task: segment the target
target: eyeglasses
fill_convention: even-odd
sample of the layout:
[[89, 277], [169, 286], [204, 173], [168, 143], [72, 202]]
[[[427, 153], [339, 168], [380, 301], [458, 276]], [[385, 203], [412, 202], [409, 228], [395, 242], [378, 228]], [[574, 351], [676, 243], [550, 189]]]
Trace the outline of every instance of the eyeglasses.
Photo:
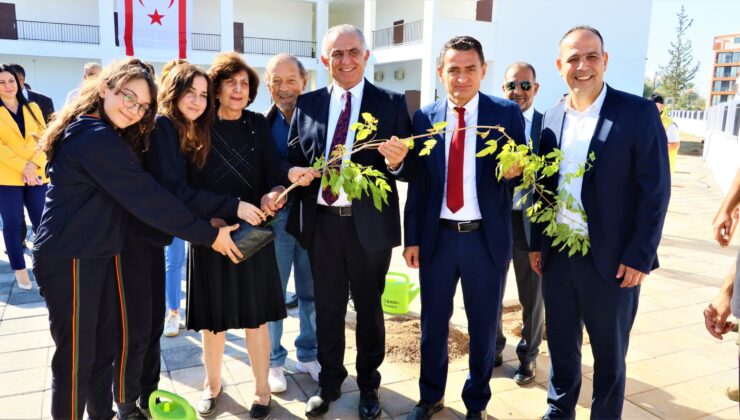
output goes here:
[[141, 117], [147, 114], [149, 110], [149, 106], [138, 102], [134, 93], [121, 90], [119, 93], [123, 95], [123, 103], [125, 107], [133, 112], [135, 112]]
[[505, 88], [507, 91], [511, 91], [515, 90], [517, 85], [519, 85], [523, 91], [528, 91], [533, 87], [533, 83], [529, 81], [525, 81], [517, 82], [512, 81], [505, 84]]

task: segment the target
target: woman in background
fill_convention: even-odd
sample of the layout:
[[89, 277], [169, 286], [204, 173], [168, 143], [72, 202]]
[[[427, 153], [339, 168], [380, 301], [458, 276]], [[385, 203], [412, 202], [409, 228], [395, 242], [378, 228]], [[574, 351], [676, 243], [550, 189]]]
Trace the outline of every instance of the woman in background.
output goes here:
[[25, 240], [21, 232], [21, 226], [25, 225], [24, 205], [27, 211], [35, 233], [40, 222], [48, 180], [44, 173], [46, 158], [43, 152], [37, 150], [37, 137], [45, 128], [44, 120], [39, 107], [34, 103], [29, 103], [23, 95], [19, 87], [18, 76], [10, 66], [0, 65], [0, 216], [3, 222], [3, 238], [11, 267], [15, 272], [15, 277], [20, 290], [32, 290], [32, 285], [25, 263], [22, 244]]

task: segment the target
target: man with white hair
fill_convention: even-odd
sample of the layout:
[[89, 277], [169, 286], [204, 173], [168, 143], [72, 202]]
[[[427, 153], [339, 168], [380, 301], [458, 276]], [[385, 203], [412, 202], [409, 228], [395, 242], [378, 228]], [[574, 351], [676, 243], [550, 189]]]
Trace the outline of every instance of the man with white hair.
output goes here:
[[395, 180], [411, 170], [411, 162], [404, 163], [408, 148], [394, 136], [407, 137], [411, 135], [411, 124], [404, 96], [378, 88], [362, 77], [369, 55], [363, 32], [350, 25], [339, 25], [329, 29], [323, 39], [321, 61], [333, 77], [332, 85], [300, 96], [293, 117], [289, 136], [288, 159], [293, 164], [301, 162], [308, 166], [320, 157], [327, 157], [339, 144], [352, 151], [356, 133], [348, 129], [360, 118], [360, 110], [372, 114], [378, 121], [376, 139], [391, 139], [376, 149], [365, 149], [352, 155], [351, 160], [356, 163], [374, 167], [387, 177], [390, 188], [387, 204], [380, 212], [375, 208], [371, 197], [350, 201], [343, 189], [336, 196], [329, 188], [322, 190], [320, 179], [297, 192], [287, 229], [308, 251], [314, 280], [318, 357], [321, 368], [318, 392], [307, 401], [306, 416], [322, 416], [328, 411], [330, 403], [341, 396], [340, 386], [348, 374], [344, 366], [345, 330], [345, 315], [350, 291], [357, 314], [356, 338], [357, 342], [357, 383], [360, 390], [359, 418], [376, 419], [381, 411], [378, 394], [381, 378], [378, 369], [384, 359], [385, 335], [381, 298], [393, 248], [401, 243], [399, 203]]
[[[89, 62], [84, 65], [83, 82], [89, 78], [93, 77], [100, 73], [101, 69], [101, 65], [96, 62]], [[66, 97], [65, 105], [70, 103], [78, 97], [80, 88], [78, 87], [69, 92]]]

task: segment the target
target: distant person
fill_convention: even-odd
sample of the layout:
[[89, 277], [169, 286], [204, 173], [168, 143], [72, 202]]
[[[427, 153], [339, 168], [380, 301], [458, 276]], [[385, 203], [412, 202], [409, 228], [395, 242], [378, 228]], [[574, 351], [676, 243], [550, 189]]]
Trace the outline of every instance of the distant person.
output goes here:
[[654, 102], [660, 114], [662, 124], [665, 130], [668, 141], [668, 147], [670, 170], [672, 173], [675, 169], [675, 165], [680, 147], [680, 142], [678, 128], [669, 115], [667, 110], [664, 105], [664, 99], [661, 95], [655, 94], [650, 97], [650, 101]]
[[[292, 207], [293, 200], [289, 200], [284, 207], [277, 212], [272, 227], [276, 236], [275, 241], [276, 256], [282, 284], [282, 291], [285, 296], [292, 266], [298, 306], [299, 333], [295, 340], [297, 364], [296, 371], [308, 373], [314, 381], [318, 382], [321, 368], [317, 360], [316, 321], [312, 273], [307, 251], [285, 230]], [[286, 54], [278, 54], [267, 63], [264, 79], [273, 102], [266, 115], [278, 153], [284, 160], [287, 155], [290, 124], [298, 97], [307, 85], [307, 73], [303, 65], [296, 57]], [[283, 320], [268, 323], [271, 344], [270, 359], [270, 370], [268, 379], [272, 393], [284, 392], [288, 387], [283, 369], [289, 351], [282, 346]], [[266, 204], [269, 208], [270, 201], [263, 201], [263, 211]]]
[[16, 71], [20, 85], [19, 86], [24, 97], [30, 102], [35, 102], [41, 110], [45, 123], [49, 122], [51, 117], [55, 110], [52, 99], [49, 97], [38, 92], [31, 90], [31, 86], [26, 83], [26, 76], [25, 69], [20, 65], [16, 63], [11, 63], [7, 65]]
[[[543, 339], [544, 325], [544, 308], [540, 276], [533, 271], [529, 262], [531, 222], [526, 215], [526, 210], [532, 203], [531, 194], [526, 196], [524, 201], [520, 202], [523, 196], [521, 192], [513, 197], [513, 208], [511, 216], [513, 240], [512, 259], [515, 275], [519, 300], [522, 307], [522, 319], [521, 338], [515, 349], [520, 363], [513, 380], [519, 385], [530, 384], [535, 378], [536, 359]], [[504, 97], [517, 103], [520, 107], [525, 123], [525, 139], [535, 152], [539, 149], [540, 136], [543, 115], [533, 108], [533, 102], [539, 88], [534, 67], [527, 62], [518, 62], [509, 66], [505, 73], [502, 89]], [[506, 337], [503, 333], [502, 324], [502, 306], [499, 312], [499, 324], [496, 342], [496, 358], [493, 366], [500, 366], [503, 362], [502, 353], [506, 343]]]
[[[101, 65], [96, 62], [89, 62], [84, 65], [83, 76], [83, 82], [88, 79], [98, 75], [101, 70]], [[80, 91], [80, 87], [77, 87], [69, 92], [66, 97], [65, 101], [65, 105], [66, 105], [74, 101], [78, 96]]]
[[45, 128], [43, 117], [37, 104], [29, 102], [20, 92], [20, 83], [18, 75], [12, 67], [7, 65], [0, 65], [0, 215], [4, 221], [3, 238], [11, 267], [15, 272], [15, 277], [19, 288], [23, 290], [31, 290], [32, 286], [26, 266], [22, 246], [25, 242], [23, 231], [25, 224], [23, 208], [27, 209], [32, 225], [36, 229], [40, 222], [48, 180], [45, 175], [46, 156], [37, 150], [37, 141], [35, 135], [40, 134]]

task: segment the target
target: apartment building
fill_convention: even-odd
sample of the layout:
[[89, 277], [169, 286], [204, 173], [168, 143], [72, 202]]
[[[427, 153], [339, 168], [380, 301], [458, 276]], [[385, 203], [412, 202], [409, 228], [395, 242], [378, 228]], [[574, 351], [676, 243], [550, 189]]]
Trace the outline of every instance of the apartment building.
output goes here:
[[730, 101], [734, 98], [737, 91], [737, 82], [740, 75], [740, 33], [734, 34], [715, 36], [713, 46], [713, 63], [712, 76], [710, 90], [709, 105], [714, 105]]
[[[330, 80], [320, 61], [320, 42], [327, 28], [336, 24], [349, 23], [363, 29], [372, 52], [365, 77], [382, 87], [407, 93], [410, 111], [441, 96], [444, 90], [437, 77], [437, 58], [442, 44], [454, 35], [472, 35], [482, 42], [488, 68], [482, 89], [484, 93], [500, 96], [503, 74], [509, 63], [526, 60], [535, 66], [541, 87], [535, 106], [544, 110], [568, 90], [555, 68], [559, 39], [569, 27], [586, 23], [601, 30], [610, 57], [606, 80], [614, 87], [637, 94], [642, 92], [652, 1], [648, 0], [230, 0], [192, 0], [191, 31], [187, 44], [187, 58], [194, 63], [207, 66], [218, 51], [237, 50], [261, 73], [269, 57], [279, 52], [288, 52], [298, 56], [309, 71], [311, 89], [325, 86]], [[90, 61], [108, 62], [125, 55], [117, 0], [0, 0], [0, 62], [16, 61], [26, 67], [28, 81], [34, 88], [51, 96], [60, 107], [67, 92], [80, 84], [83, 63]], [[159, 69], [164, 62], [177, 56], [177, 50], [136, 49], [137, 56], [150, 61]], [[250, 109], [266, 110], [271, 99], [262, 85], [256, 100]], [[170, 0], [145, 0], [146, 4], [159, 2], [166, 5]]]

